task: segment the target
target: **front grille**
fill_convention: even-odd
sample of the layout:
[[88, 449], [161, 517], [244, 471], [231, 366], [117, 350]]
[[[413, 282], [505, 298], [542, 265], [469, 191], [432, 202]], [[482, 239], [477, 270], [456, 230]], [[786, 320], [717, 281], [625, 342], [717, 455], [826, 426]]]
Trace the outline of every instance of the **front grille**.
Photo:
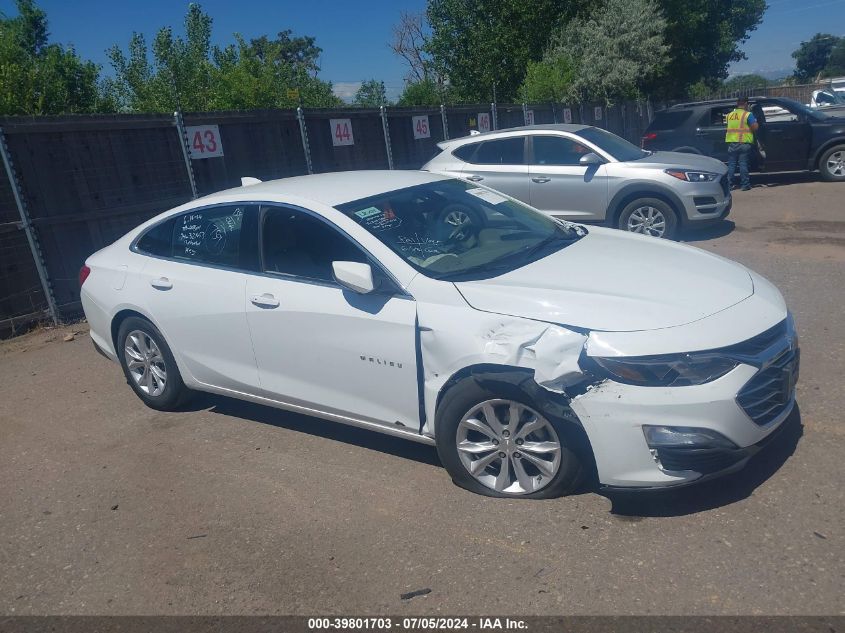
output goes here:
[[768, 365], [757, 373], [743, 388], [737, 396], [737, 402], [755, 423], [762, 426], [771, 422], [784, 412], [790, 404], [792, 400], [794, 388], [798, 378], [800, 359], [799, 349], [787, 348]]
[[728, 196], [730, 191], [727, 175], [725, 175], [721, 177], [720, 182], [723, 192], [726, 196]]

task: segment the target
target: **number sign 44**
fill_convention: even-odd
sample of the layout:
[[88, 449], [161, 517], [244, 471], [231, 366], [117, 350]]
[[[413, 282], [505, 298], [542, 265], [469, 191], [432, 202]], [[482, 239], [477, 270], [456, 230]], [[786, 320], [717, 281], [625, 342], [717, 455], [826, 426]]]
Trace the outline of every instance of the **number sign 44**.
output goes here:
[[222, 143], [220, 136], [219, 127], [216, 125], [205, 125], [203, 126], [188, 126], [185, 128], [188, 141], [190, 157], [195, 160], [224, 156]]
[[354, 145], [354, 139], [351, 121], [350, 119], [330, 119], [330, 126], [332, 134], [332, 141], [334, 146], [341, 146]]

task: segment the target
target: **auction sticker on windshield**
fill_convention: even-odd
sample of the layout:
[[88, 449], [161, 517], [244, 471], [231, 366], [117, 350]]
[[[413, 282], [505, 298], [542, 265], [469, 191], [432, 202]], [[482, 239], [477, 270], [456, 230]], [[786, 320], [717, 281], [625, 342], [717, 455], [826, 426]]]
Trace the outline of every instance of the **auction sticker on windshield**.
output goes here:
[[506, 201], [508, 199], [494, 192], [485, 189], [477, 188], [467, 189], [466, 193], [477, 197], [491, 204], [495, 205]]

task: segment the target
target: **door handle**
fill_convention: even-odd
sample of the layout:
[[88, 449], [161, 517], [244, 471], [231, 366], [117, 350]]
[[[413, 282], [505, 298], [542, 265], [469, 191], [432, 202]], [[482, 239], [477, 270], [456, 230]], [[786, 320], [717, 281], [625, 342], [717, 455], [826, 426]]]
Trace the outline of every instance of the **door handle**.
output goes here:
[[279, 307], [280, 303], [271, 293], [265, 293], [260, 295], [252, 295], [250, 298], [251, 303], [259, 307], [266, 308], [274, 308]]
[[474, 182], [479, 182], [483, 180], [484, 179], [482, 176], [475, 175], [467, 177], [467, 180]]
[[151, 286], [157, 289], [162, 290], [167, 290], [172, 289], [173, 285], [168, 278], [164, 277], [159, 277], [161, 278], [151, 280], [150, 282]]
[[551, 179], [550, 177], [540, 176], [536, 177], [532, 177], [532, 181], [536, 183], [545, 183], [550, 181]]
[[781, 134], [785, 131], [781, 129], [770, 129], [766, 131], [769, 134]]

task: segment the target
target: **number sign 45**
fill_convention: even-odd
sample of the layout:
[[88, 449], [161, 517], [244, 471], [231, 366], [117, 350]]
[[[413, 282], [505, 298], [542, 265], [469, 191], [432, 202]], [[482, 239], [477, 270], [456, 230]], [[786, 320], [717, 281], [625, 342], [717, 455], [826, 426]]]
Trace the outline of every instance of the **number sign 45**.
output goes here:
[[216, 157], [220, 157], [224, 156], [222, 142], [221, 142], [219, 129], [217, 125], [205, 125], [203, 126], [188, 126], [185, 128], [188, 142], [190, 157], [195, 160]]

